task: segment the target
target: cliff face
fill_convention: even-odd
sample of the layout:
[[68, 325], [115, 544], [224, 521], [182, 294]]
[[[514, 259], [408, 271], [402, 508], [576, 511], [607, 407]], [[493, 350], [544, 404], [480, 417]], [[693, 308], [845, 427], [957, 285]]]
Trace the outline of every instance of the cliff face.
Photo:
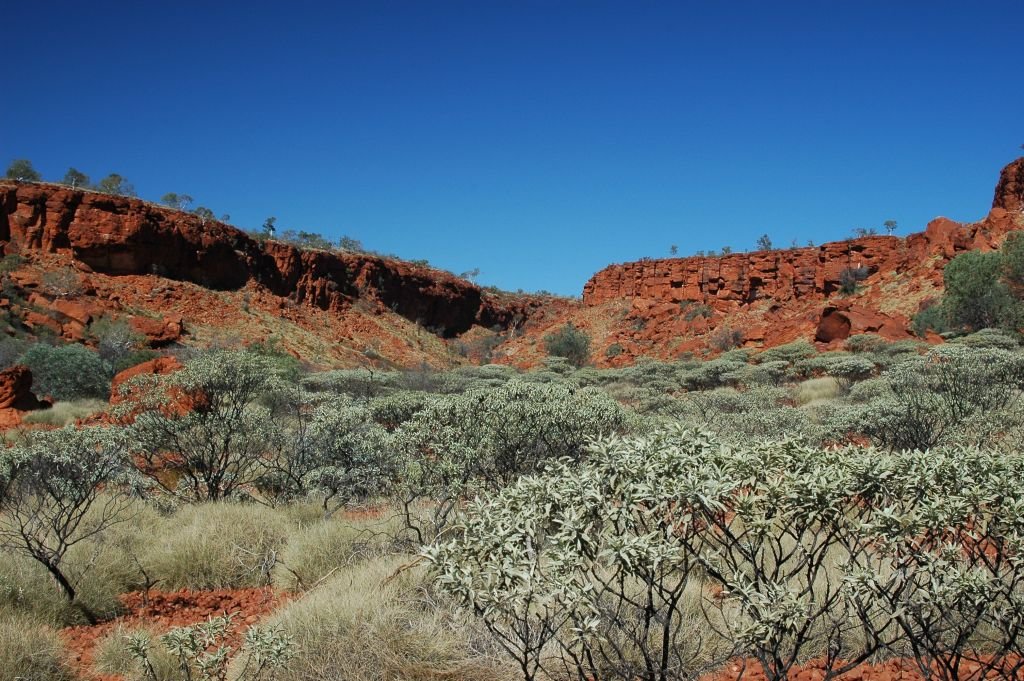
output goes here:
[[[745, 345], [759, 347], [774, 345], [801, 338], [830, 344], [856, 333], [873, 332], [892, 339], [909, 337], [910, 319], [924, 300], [941, 294], [942, 268], [957, 254], [972, 249], [996, 249], [1009, 231], [1024, 227], [1020, 217], [1024, 202], [1024, 159], [1019, 159], [1002, 170], [989, 216], [980, 222], [963, 225], [941, 217], [931, 222], [925, 231], [902, 238], [891, 236], [872, 236], [811, 247], [703, 257], [647, 260], [610, 266], [595, 274], [584, 286], [584, 304], [589, 307], [627, 306], [622, 323], [607, 336], [606, 345], [617, 345], [615, 357], [650, 353], [671, 356], [663, 348], [673, 343], [673, 352], [695, 350], [718, 344], [713, 332], [726, 327]], [[856, 291], [844, 290], [843, 282], [855, 277]]]
[[[906, 237], [874, 236], [804, 248], [704, 257], [651, 260], [608, 266], [585, 283], [583, 302], [534, 296], [496, 295], [446, 272], [374, 255], [305, 250], [275, 241], [263, 242], [229, 226], [135, 199], [78, 191], [55, 185], [0, 182], [0, 253], [26, 255], [26, 261], [4, 276], [0, 307], [9, 333], [52, 333], [72, 341], [92, 342], [90, 325], [101, 316], [124, 317], [156, 347], [176, 342], [249, 342], [277, 335], [291, 352], [318, 365], [349, 366], [370, 363], [441, 366], [485, 359], [532, 367], [544, 357], [543, 336], [570, 322], [592, 337], [592, 360], [599, 366], [628, 364], [642, 355], [667, 359], [731, 346], [766, 347], [802, 338], [833, 347], [852, 334], [871, 332], [893, 339], [908, 337], [911, 319], [924, 303], [941, 295], [943, 266], [957, 254], [971, 249], [995, 249], [1011, 230], [1024, 228], [1024, 158], [1002, 169], [988, 217], [974, 224], [961, 224], [939, 217], [923, 232]], [[856, 287], [843, 286], [856, 273]]]
[[405, 318], [450, 338], [465, 332], [475, 324], [508, 326], [527, 312], [530, 305], [502, 304], [484, 295], [478, 286], [443, 271], [370, 255], [304, 250], [279, 242], [261, 242], [230, 226], [138, 200], [38, 184], [0, 184], [0, 241], [6, 242], [4, 253], [36, 251], [67, 254], [93, 272], [113, 276], [152, 275], [194, 283], [211, 290], [236, 291], [253, 282], [274, 295], [330, 312], [341, 312], [360, 299], [369, 299]]
[[906, 271], [932, 256], [947, 258], [965, 250], [993, 248], [1005, 234], [1009, 221], [988, 221], [972, 225], [961, 225], [941, 218], [932, 222], [924, 233], [914, 234], [905, 239], [891, 236], [874, 236], [824, 244], [818, 247], [734, 254], [718, 257], [696, 257], [652, 260], [609, 266], [592, 277], [584, 287], [584, 303], [593, 305], [624, 298], [647, 298], [673, 302], [692, 301], [711, 305], [714, 309], [725, 311], [767, 300], [782, 304], [802, 300], [824, 300], [842, 290], [844, 272], [860, 271], [865, 278], [878, 273]]

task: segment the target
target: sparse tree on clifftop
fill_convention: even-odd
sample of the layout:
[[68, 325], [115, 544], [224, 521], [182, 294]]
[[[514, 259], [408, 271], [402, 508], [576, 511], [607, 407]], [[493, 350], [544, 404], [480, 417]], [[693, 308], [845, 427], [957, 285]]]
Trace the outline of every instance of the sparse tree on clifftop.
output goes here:
[[78, 188], [87, 187], [90, 181], [89, 176], [72, 167], [67, 170], [62, 180], [62, 183], [73, 188]]
[[27, 181], [36, 182], [41, 181], [42, 177], [34, 168], [31, 162], [26, 159], [15, 159], [9, 166], [6, 173], [6, 178], [21, 181]]
[[100, 192], [117, 195], [133, 197], [135, 194], [134, 187], [122, 176], [116, 173], [112, 173], [99, 181], [96, 188]]
[[161, 202], [170, 207], [182, 211], [187, 210], [193, 199], [190, 195], [184, 194], [179, 194], [171, 192], [166, 194], [161, 198]]
[[772, 250], [773, 246], [772, 242], [768, 234], [763, 234], [757, 241], [757, 246], [758, 250], [763, 251]]

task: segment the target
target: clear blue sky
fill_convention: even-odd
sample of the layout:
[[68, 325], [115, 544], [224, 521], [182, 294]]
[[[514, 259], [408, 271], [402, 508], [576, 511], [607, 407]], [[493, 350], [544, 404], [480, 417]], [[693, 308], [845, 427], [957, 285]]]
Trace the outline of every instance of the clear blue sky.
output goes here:
[[1024, 89], [1021, 82], [1024, 2], [955, 1], [734, 2], [410, 1], [248, 3], [56, 2], [5, 5], [3, 103], [0, 107], [0, 163], [27, 156], [47, 178], [58, 179], [70, 164], [97, 178], [114, 170], [128, 178], [145, 199], [182, 191], [248, 229], [274, 214], [280, 227], [351, 235], [373, 249], [419, 259], [459, 272], [479, 267], [483, 284], [578, 295], [588, 276], [609, 263], [666, 255], [672, 243], [684, 254], [730, 245], [745, 250], [765, 231], [779, 244], [845, 238], [853, 228], [897, 219], [902, 233], [919, 230], [937, 214], [968, 221], [985, 215], [1000, 167], [1018, 155], [1024, 139]]

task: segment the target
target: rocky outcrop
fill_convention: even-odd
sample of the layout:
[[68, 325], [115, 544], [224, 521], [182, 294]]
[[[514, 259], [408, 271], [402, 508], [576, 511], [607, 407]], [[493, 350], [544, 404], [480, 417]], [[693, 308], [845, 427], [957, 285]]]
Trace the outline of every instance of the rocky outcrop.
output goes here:
[[986, 222], [965, 226], [942, 217], [930, 223], [925, 232], [904, 239], [892, 236], [874, 236], [825, 244], [819, 247], [734, 254], [724, 256], [650, 260], [610, 266], [595, 275], [584, 287], [584, 304], [592, 305], [623, 298], [645, 298], [678, 303], [688, 301], [711, 305], [716, 310], [727, 311], [765, 300], [781, 303], [809, 299], [824, 300], [843, 290], [844, 278], [854, 277], [863, 280], [877, 273], [905, 271], [932, 256], [951, 257], [964, 250], [994, 248], [1006, 232]]
[[20, 424], [24, 415], [29, 412], [49, 407], [53, 403], [39, 400], [31, 391], [33, 380], [31, 371], [25, 366], [17, 365], [0, 372], [0, 429], [5, 429]]
[[148, 345], [154, 348], [164, 347], [178, 341], [185, 332], [185, 324], [182, 315], [172, 315], [158, 319], [136, 316], [129, 319], [129, 324], [132, 329], [145, 337]]
[[45, 404], [38, 400], [31, 390], [33, 379], [31, 371], [25, 366], [17, 365], [0, 372], [0, 409], [15, 409], [23, 411], [28, 411], [41, 408]]
[[1024, 158], [1020, 158], [1006, 166], [1002, 171], [995, 192], [992, 207], [1003, 209], [1011, 213], [1024, 211]]
[[693, 351], [713, 345], [714, 330], [725, 327], [746, 346], [765, 347], [803, 338], [831, 346], [854, 334], [875, 333], [890, 339], [909, 338], [911, 317], [928, 296], [941, 294], [943, 265], [959, 253], [974, 249], [990, 250], [998, 247], [1010, 231], [1023, 227], [1021, 212], [1024, 202], [1024, 158], [1002, 170], [990, 214], [980, 222], [965, 225], [945, 218], [934, 219], [923, 232], [900, 238], [893, 236], [871, 236], [812, 247], [733, 254], [723, 256], [646, 260], [607, 267], [593, 276], [584, 287], [584, 305], [594, 307], [624, 303], [630, 305], [621, 325], [611, 333], [607, 342], [616, 344], [617, 364], [639, 354], [665, 354], [661, 349], [672, 343], [675, 352]]
[[[502, 304], [471, 282], [439, 270], [376, 255], [307, 250], [276, 241], [262, 242], [231, 226], [132, 198], [107, 195], [44, 184], [0, 183], [0, 242], [6, 242], [4, 253], [34, 251], [69, 254], [88, 270], [109, 275], [158, 275], [219, 290], [236, 290], [254, 281], [274, 295], [331, 312], [345, 310], [357, 300], [369, 301], [447, 337], [459, 335], [475, 324], [507, 326], [528, 311], [528, 305]], [[148, 327], [140, 330], [160, 343], [175, 333], [156, 333]]]

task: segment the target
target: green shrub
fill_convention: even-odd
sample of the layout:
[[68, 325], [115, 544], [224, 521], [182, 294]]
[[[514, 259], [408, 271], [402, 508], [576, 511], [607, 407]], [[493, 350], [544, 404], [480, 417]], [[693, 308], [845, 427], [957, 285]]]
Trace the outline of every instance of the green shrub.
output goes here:
[[948, 263], [944, 271], [945, 295], [942, 303], [952, 327], [973, 330], [994, 327], [1017, 328], [1022, 317], [1021, 303], [1012, 294], [1002, 279], [1005, 265], [1002, 255], [997, 252], [985, 253], [978, 251], [971, 251], [959, 255]]
[[929, 331], [942, 334], [950, 330], [948, 306], [932, 300], [930, 303], [923, 305], [919, 311], [912, 318], [911, 328], [916, 336], [924, 338]]
[[590, 360], [590, 338], [586, 333], [574, 327], [570, 322], [559, 330], [544, 336], [544, 348], [549, 355], [565, 358], [576, 367], [582, 367]]
[[569, 667], [588, 678], [696, 679], [728, 658], [752, 658], [763, 666], [767, 679], [786, 679], [801, 662], [816, 656], [830, 679], [879, 654], [902, 650], [942, 681], [955, 681], [966, 663], [980, 668], [979, 679], [1016, 663], [1023, 606], [1019, 589], [1024, 563], [1013, 558], [1024, 539], [1020, 500], [1024, 495], [1024, 457], [961, 448], [945, 451], [884, 453], [868, 448], [813, 448], [786, 441], [727, 445], [700, 431], [668, 427], [644, 436], [597, 440], [583, 465], [562, 463], [469, 504], [456, 532], [424, 550], [437, 584], [484, 624], [529, 681]]
[[0, 340], [0, 371], [17, 364], [20, 359], [28, 348], [30, 344], [24, 340], [12, 337], [6, 337]]
[[811, 343], [805, 340], [798, 340], [789, 343], [764, 350], [757, 354], [754, 360], [760, 363], [764, 363], [778, 361], [782, 361], [792, 364], [800, 360], [815, 356], [818, 352], [815, 346]]
[[432, 398], [428, 393], [407, 391], [402, 391], [371, 400], [367, 407], [371, 418], [377, 423], [389, 430], [393, 430], [413, 417], [427, 406]]
[[837, 433], [858, 432], [868, 436], [876, 446], [897, 450], [910, 449], [925, 450], [939, 445], [968, 444], [994, 446], [1003, 439], [1012, 442], [1024, 417], [1019, 405], [1019, 386], [1024, 374], [1024, 356], [997, 349], [974, 349], [954, 344], [936, 347], [926, 357], [913, 357], [885, 371], [881, 382], [869, 381], [851, 392], [851, 401], [858, 406], [849, 410], [836, 412], [833, 428]]
[[[256, 353], [227, 351], [201, 353], [187, 361], [183, 369], [164, 376], [141, 376], [125, 386], [132, 390], [133, 400], [124, 403], [123, 409], [138, 413], [131, 430], [131, 437], [141, 470], [168, 493], [194, 501], [230, 498], [260, 484], [269, 473], [266, 463], [268, 454], [277, 434], [270, 404], [285, 388], [268, 359]], [[203, 396], [193, 408], [184, 413], [168, 412], [164, 409], [168, 393]]]
[[33, 377], [33, 392], [39, 395], [48, 395], [60, 401], [66, 401], [87, 398], [107, 399], [109, 397], [111, 377], [110, 369], [96, 353], [81, 345], [73, 344], [55, 347], [41, 343], [37, 343], [29, 348], [21, 358], [21, 362], [31, 370]]
[[840, 283], [839, 288], [840, 292], [846, 295], [852, 295], [858, 290], [860, 282], [864, 281], [869, 276], [870, 270], [866, 267], [860, 266], [858, 267], [848, 267], [841, 270], [839, 279]]
[[511, 381], [499, 388], [474, 390], [463, 394], [435, 400], [395, 431], [391, 446], [399, 457], [398, 489], [399, 507], [405, 509], [425, 499], [432, 499], [431, 517], [425, 524], [415, 523], [418, 532], [429, 534], [440, 530], [456, 506], [479, 489], [501, 487], [522, 474], [535, 471], [559, 457], [579, 458], [589, 438], [600, 434], [626, 430], [631, 426], [627, 412], [608, 395], [592, 388], [581, 388], [562, 382], [539, 384]]
[[0, 275], [6, 275], [21, 268], [27, 261], [24, 257], [19, 254], [13, 253], [0, 258]]
[[851, 336], [845, 341], [844, 346], [846, 350], [854, 353], [875, 352], [879, 350], [888, 343], [886, 340], [876, 334], [867, 333], [865, 334], [856, 334]]
[[131, 503], [126, 487], [131, 478], [124, 433], [113, 427], [76, 428], [68, 427], [55, 430], [32, 431], [12, 446], [0, 452], [0, 547], [31, 558], [47, 570], [66, 599], [91, 623], [96, 623], [98, 614], [81, 597], [85, 574], [72, 572], [70, 557], [74, 551], [127, 519]]
[[1019, 350], [1021, 346], [1019, 338], [1016, 334], [1000, 329], [982, 329], [971, 334], [954, 339], [950, 342], [974, 348], [994, 348], [1006, 350]]

